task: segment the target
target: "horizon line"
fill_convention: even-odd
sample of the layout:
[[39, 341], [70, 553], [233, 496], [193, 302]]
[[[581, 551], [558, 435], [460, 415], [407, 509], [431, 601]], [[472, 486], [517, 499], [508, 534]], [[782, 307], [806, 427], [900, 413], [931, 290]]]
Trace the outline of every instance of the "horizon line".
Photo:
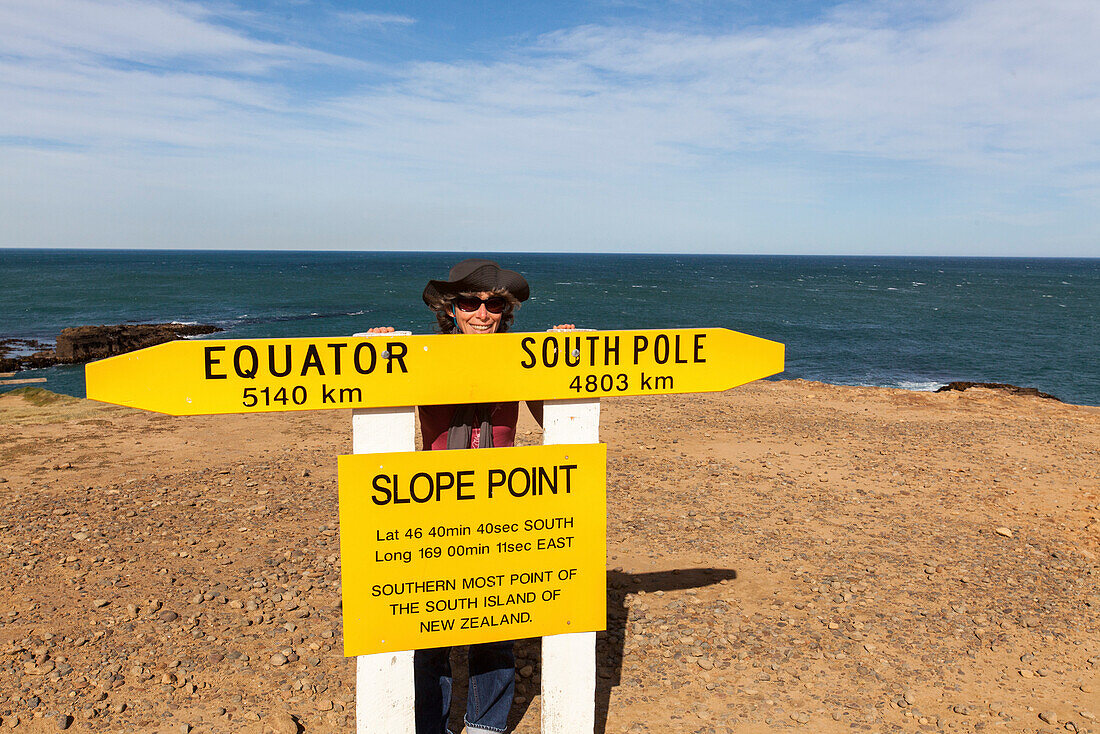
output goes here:
[[81, 252], [233, 253], [340, 254], [474, 255], [479, 254], [504, 255], [625, 256], [756, 257], [881, 258], [1015, 260], [1100, 260], [1100, 255], [955, 255], [933, 254], [865, 253], [774, 253], [740, 252], [626, 251], [611, 250], [598, 252], [583, 252], [567, 250], [543, 250], [521, 251], [495, 250], [446, 250], [370, 249], [268, 249], [254, 248], [232, 249], [227, 248], [123, 247], [41, 247], [0, 245], [0, 251]]

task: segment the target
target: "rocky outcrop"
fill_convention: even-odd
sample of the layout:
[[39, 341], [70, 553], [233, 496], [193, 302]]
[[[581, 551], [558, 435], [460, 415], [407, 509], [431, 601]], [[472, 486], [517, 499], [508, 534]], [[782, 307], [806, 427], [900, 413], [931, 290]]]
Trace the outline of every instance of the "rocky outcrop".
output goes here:
[[[56, 358], [53, 351], [44, 343], [31, 339], [9, 338], [1, 338], [0, 343], [0, 373], [14, 372], [23, 369], [32, 369], [50, 366], [56, 363]], [[37, 350], [30, 355], [10, 356], [11, 351], [18, 351], [25, 352], [30, 349]]]
[[957, 382], [952, 382], [937, 389], [936, 392], [957, 391], [964, 391], [970, 388], [982, 388], [1000, 390], [1007, 392], [1011, 394], [1033, 396], [1042, 398], [1055, 400], [1061, 402], [1061, 400], [1055, 396], [1040, 391], [1036, 388], [1030, 387], [1021, 387], [1009, 384], [1001, 383], [959, 381]]
[[64, 329], [58, 337], [55, 352], [58, 363], [82, 363], [134, 351], [188, 336], [214, 333], [221, 329], [208, 325], [156, 324], [134, 324], [109, 326], [84, 326]]
[[12, 349], [40, 348], [46, 345], [31, 340], [15, 339], [0, 340], [0, 372], [13, 372], [18, 370], [40, 368], [60, 364], [78, 364], [134, 351], [188, 336], [216, 333], [223, 330], [215, 326], [202, 324], [126, 324], [116, 325], [83, 326], [63, 329], [54, 349], [40, 349], [31, 355], [17, 356], [7, 356]]

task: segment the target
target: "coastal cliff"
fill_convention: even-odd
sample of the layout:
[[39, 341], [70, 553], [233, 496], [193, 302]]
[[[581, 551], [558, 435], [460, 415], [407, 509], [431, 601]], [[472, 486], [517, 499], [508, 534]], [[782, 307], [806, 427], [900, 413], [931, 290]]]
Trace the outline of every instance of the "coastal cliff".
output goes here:
[[[61, 364], [80, 364], [134, 351], [181, 338], [219, 332], [220, 328], [205, 324], [167, 324], [133, 324], [82, 326], [63, 329], [57, 339], [55, 349], [48, 349], [45, 344], [33, 340], [17, 339], [0, 339], [0, 372], [13, 372], [25, 369], [36, 369]], [[24, 350], [28, 348], [37, 349], [33, 354], [21, 356], [6, 356], [14, 349]]]
[[55, 352], [59, 363], [82, 363], [142, 349], [184, 337], [214, 333], [222, 330], [217, 327], [199, 324], [134, 324], [109, 326], [84, 326], [64, 329], [59, 336]]
[[965, 391], [972, 388], [980, 388], [1004, 391], [1011, 394], [1037, 397], [1061, 401], [1056, 396], [1043, 392], [1033, 387], [1022, 387], [1004, 383], [961, 381], [949, 383], [939, 388], [934, 392]]

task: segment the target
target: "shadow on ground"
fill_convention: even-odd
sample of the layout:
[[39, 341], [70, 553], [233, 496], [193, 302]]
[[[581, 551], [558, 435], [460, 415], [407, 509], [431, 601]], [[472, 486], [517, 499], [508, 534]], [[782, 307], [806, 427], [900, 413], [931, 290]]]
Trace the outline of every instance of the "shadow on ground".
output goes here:
[[[634, 574], [612, 569], [607, 574], [607, 629], [597, 634], [596, 653], [597, 673], [595, 703], [595, 734], [605, 734], [612, 689], [620, 684], [627, 617], [626, 597], [640, 592], [670, 591], [704, 587], [738, 577], [734, 569], [690, 568]], [[509, 721], [509, 729], [514, 729], [526, 715], [532, 699], [541, 689], [541, 638], [529, 638], [516, 641], [517, 670], [529, 665], [534, 669], [529, 678], [520, 677], [517, 687], [517, 702], [513, 705]], [[467, 688], [466, 659], [466, 647], [461, 647], [452, 652], [455, 675], [452, 699], [452, 731], [460, 732]]]

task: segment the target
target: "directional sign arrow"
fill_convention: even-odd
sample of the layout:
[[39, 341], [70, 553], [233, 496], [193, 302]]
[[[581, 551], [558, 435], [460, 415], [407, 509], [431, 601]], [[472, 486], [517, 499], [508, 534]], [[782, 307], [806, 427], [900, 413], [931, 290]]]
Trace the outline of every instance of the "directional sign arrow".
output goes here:
[[443, 335], [175, 341], [86, 365], [87, 396], [94, 400], [175, 415], [193, 415], [538, 400], [721, 391], [783, 371], [784, 345], [725, 329], [691, 329]]

